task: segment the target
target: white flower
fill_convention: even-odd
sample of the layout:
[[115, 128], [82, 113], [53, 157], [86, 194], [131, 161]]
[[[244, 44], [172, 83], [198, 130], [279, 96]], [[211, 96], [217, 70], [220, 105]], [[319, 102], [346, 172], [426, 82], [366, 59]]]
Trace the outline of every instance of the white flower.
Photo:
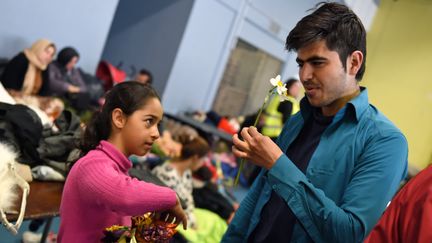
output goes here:
[[277, 92], [280, 96], [287, 92], [286, 84], [285, 84], [281, 81], [281, 77], [282, 76], [278, 75], [274, 78], [272, 78], [271, 77], [270, 82], [275, 88], [276, 86]]
[[283, 91], [283, 93], [279, 95], [280, 101], [280, 102], [284, 102], [284, 101], [288, 100], [288, 94], [286, 90], [284, 93]]
[[[278, 94], [278, 95], [281, 102], [288, 100], [288, 95], [286, 85], [281, 81], [281, 77], [282, 76], [278, 75], [274, 78], [271, 78], [270, 81], [273, 87], [270, 89], [267, 95], [264, 100], [264, 102], [260, 109], [256, 118], [253, 126], [256, 126], [259, 120], [260, 120], [260, 116], [263, 110], [269, 99], [269, 97], [273, 97], [271, 96], [276, 93], [275, 91], [274, 93], [275, 88]], [[245, 158], [242, 158], [240, 162], [240, 166], [236, 176], [235, 178], [234, 185], [238, 185], [239, 179], [245, 162]]]

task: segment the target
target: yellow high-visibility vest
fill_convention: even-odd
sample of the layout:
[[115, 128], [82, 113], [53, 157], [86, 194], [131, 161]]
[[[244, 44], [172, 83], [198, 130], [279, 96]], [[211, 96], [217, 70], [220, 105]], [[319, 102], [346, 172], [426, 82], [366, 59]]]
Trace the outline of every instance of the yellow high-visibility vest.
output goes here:
[[292, 103], [292, 108], [291, 115], [293, 115], [300, 111], [300, 104], [298, 100], [291, 96], [288, 96], [287, 99], [289, 101]]
[[[264, 111], [264, 124], [262, 130], [262, 134], [266, 136], [273, 137], [277, 137], [281, 133], [283, 126], [283, 120], [282, 122], [283, 117], [282, 113], [277, 110], [280, 103], [280, 99], [278, 95], [274, 95], [271, 100], [269, 104]], [[298, 101], [294, 97], [288, 96], [287, 100], [292, 103], [292, 110], [291, 115], [295, 114], [300, 110], [300, 106]]]

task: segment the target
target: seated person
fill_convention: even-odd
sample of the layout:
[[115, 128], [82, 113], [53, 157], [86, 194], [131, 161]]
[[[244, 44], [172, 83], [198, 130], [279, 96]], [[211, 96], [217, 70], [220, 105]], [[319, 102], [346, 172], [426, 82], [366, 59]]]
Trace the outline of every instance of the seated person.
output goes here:
[[58, 54], [57, 59], [48, 66], [49, 94], [55, 96], [63, 97], [70, 102], [71, 106], [78, 110], [78, 111], [87, 109], [89, 104], [89, 96], [85, 82], [80, 71], [75, 67], [79, 59], [79, 54], [73, 47], [64, 47]]
[[40, 39], [34, 43], [31, 47], [25, 49], [10, 60], [8, 64], [7, 64], [0, 80], [5, 88], [11, 91], [13, 95], [17, 93], [21, 93], [24, 95], [45, 95], [48, 89], [48, 86], [43, 77], [44, 72], [47, 68], [48, 64], [51, 63], [56, 51], [56, 47], [51, 41], [44, 39]]
[[151, 85], [153, 80], [153, 76], [152, 76], [151, 72], [145, 69], [141, 69], [137, 75], [136, 74], [135, 81], [141, 82], [139, 83], [147, 84]]
[[[221, 189], [222, 185], [212, 182], [213, 173], [212, 169], [207, 166], [209, 165], [203, 165], [197, 170], [193, 172], [193, 198], [196, 207], [207, 209], [217, 214], [224, 219], [229, 223], [233, 217], [236, 209], [239, 205], [230, 197], [228, 198], [229, 195], [224, 196], [222, 193], [223, 187]], [[227, 192], [223, 192], [225, 194]]]
[[163, 164], [154, 168], [152, 172], [167, 185], [176, 191], [179, 197], [185, 204], [185, 210], [188, 220], [188, 231], [178, 230], [189, 242], [219, 242], [227, 227], [226, 222], [216, 214], [207, 210], [195, 208], [195, 205], [192, 194], [193, 187], [192, 172], [202, 166], [202, 159], [210, 150], [208, 143], [202, 138], [198, 136], [192, 137], [188, 135], [179, 136], [179, 141], [182, 145], [181, 153], [179, 157], [167, 161]]
[[56, 46], [50, 41], [45, 39], [41, 39], [37, 41], [30, 47], [21, 52], [9, 61], [4, 70], [0, 79], [4, 87], [17, 103], [37, 107], [44, 111], [49, 117], [53, 121], [60, 115], [64, 108], [63, 104], [64, 103], [57, 99], [49, 97], [39, 97], [48, 95], [48, 84], [46, 78], [46, 70], [49, 63], [51, 63], [56, 51]]

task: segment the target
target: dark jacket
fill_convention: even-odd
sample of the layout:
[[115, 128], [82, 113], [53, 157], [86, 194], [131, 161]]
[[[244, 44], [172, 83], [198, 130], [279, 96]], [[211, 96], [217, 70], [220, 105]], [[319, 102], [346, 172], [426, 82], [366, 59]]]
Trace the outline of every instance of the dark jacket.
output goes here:
[[49, 91], [50, 95], [54, 95], [63, 96], [67, 94], [69, 85], [73, 85], [79, 87], [82, 93], [87, 92], [87, 88], [82, 76], [79, 70], [75, 68], [68, 74], [65, 68], [61, 66], [61, 64], [56, 61], [48, 65], [48, 67]]
[[13, 105], [0, 102], [0, 141], [8, 144], [14, 148], [19, 154], [18, 162], [19, 162], [33, 166], [38, 165], [42, 163], [38, 152], [36, 149], [42, 136], [42, 125], [40, 119], [34, 111], [24, 105]]
[[[9, 61], [4, 70], [0, 79], [3, 85], [7, 89], [11, 89], [21, 91], [23, 85], [24, 79], [28, 69], [29, 61], [23, 52], [21, 52]], [[43, 96], [47, 95], [48, 88], [47, 75], [47, 71], [42, 71], [42, 85], [40, 90], [38, 94]]]

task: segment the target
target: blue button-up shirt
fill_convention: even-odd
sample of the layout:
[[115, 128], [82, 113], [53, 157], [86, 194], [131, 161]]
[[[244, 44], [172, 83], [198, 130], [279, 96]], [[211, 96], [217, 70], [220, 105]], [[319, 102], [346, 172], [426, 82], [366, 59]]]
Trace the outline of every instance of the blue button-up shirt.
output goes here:
[[[291, 242], [361, 242], [376, 223], [397, 189], [401, 180], [406, 176], [408, 149], [407, 142], [403, 134], [380, 112], [368, 102], [367, 90], [363, 88], [361, 93], [349, 102], [335, 116], [332, 122], [322, 135], [321, 139], [309, 163], [306, 174], [302, 173], [285, 154], [281, 155], [270, 170], [263, 169], [240, 206], [224, 237], [222, 242], [245, 242], [259, 221], [262, 208], [268, 201], [273, 190], [281, 196], [296, 216], [299, 223], [295, 224]], [[304, 123], [312, 113], [312, 108], [305, 97], [301, 103], [301, 111], [292, 117], [286, 124], [277, 142], [282, 151], [286, 151], [288, 147], [298, 135]]]

